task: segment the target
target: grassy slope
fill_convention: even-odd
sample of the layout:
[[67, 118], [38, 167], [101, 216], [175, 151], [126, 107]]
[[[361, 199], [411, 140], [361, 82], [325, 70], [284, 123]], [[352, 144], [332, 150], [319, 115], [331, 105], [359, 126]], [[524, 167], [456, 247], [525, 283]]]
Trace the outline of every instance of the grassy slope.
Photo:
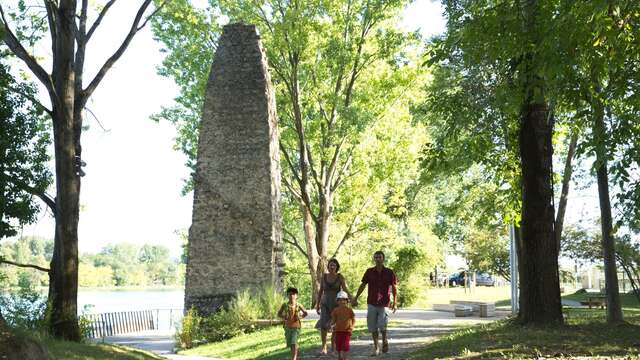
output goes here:
[[165, 359], [151, 353], [140, 350], [109, 344], [90, 344], [78, 343], [50, 340], [43, 341], [48, 349], [57, 359], [72, 360], [100, 360], [104, 359], [123, 360], [152, 360]]
[[[504, 320], [484, 325], [465, 328], [431, 344], [421, 350], [411, 354], [410, 359], [475, 359], [552, 357], [589, 356], [627, 356], [634, 359], [640, 359], [640, 308], [636, 300], [629, 295], [623, 295], [622, 301], [625, 305], [624, 314], [627, 323], [617, 326], [608, 326], [605, 322], [606, 315], [604, 310], [588, 309], [575, 309], [565, 308], [566, 324], [561, 326], [531, 327], [522, 327], [510, 320]], [[575, 294], [564, 297], [574, 300], [581, 300], [586, 295]]]
[[[192, 349], [180, 352], [181, 355], [193, 355], [219, 357], [234, 359], [250, 359], [273, 360], [286, 358], [289, 350], [285, 345], [284, 333], [282, 327], [277, 326], [247, 334], [241, 335], [225, 341], [203, 345]], [[314, 327], [315, 321], [311, 320], [303, 321], [303, 327], [298, 342], [301, 352], [311, 351], [311, 349], [319, 347], [320, 343], [319, 333]], [[366, 329], [366, 323], [362, 320], [357, 320], [353, 338], [362, 335]]]

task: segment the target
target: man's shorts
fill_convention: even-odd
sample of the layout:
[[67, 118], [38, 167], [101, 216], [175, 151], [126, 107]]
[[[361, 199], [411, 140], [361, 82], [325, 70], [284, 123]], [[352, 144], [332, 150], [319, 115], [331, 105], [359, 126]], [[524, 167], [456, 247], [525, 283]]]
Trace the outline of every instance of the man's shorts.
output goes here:
[[285, 328], [285, 335], [286, 345], [287, 347], [291, 347], [293, 345], [297, 345], [297, 340], [300, 333], [300, 328], [287, 328], [289, 327]]
[[386, 331], [388, 322], [388, 308], [383, 306], [375, 306], [368, 303], [367, 316], [367, 324], [368, 330], [372, 333], [378, 331]]
[[335, 347], [336, 351], [341, 351], [348, 352], [349, 350], [349, 346], [351, 333], [346, 331], [339, 331], [335, 332]]

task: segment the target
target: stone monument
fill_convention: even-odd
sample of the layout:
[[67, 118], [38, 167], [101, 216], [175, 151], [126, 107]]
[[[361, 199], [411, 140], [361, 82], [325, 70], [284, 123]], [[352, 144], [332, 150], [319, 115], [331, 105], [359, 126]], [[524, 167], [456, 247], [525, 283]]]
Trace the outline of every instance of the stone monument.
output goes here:
[[224, 27], [215, 55], [206, 89], [198, 146], [197, 166], [194, 181], [194, 199], [192, 223], [189, 233], [188, 257], [185, 293], [185, 309], [196, 308], [201, 315], [210, 314], [231, 298], [236, 291], [248, 288], [256, 289], [269, 284], [281, 289], [282, 256], [280, 200], [279, 141], [274, 93], [268, 71], [266, 56], [255, 25], [232, 24]]

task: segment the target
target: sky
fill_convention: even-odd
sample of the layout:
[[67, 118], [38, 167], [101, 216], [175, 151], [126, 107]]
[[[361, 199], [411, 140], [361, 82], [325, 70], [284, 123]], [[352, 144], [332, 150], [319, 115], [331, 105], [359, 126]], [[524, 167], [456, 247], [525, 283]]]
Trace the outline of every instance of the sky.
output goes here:
[[[166, 122], [156, 123], [149, 118], [164, 106], [170, 106], [179, 90], [172, 80], [156, 74], [156, 68], [161, 62], [160, 45], [153, 40], [150, 28], [146, 27], [134, 39], [122, 57], [109, 72], [96, 91], [87, 106], [96, 116], [98, 121], [88, 113], [84, 121], [90, 128], [82, 134], [83, 160], [88, 164], [85, 168], [86, 176], [82, 178], [79, 247], [81, 252], [96, 252], [109, 243], [129, 242], [140, 245], [147, 243], [167, 246], [175, 257], [180, 253], [180, 240], [176, 232], [187, 230], [191, 223], [192, 195], [181, 196], [182, 180], [190, 174], [185, 165], [185, 156], [179, 151], [173, 149], [176, 132], [174, 127]], [[88, 47], [85, 81], [89, 81], [101, 65], [120, 44], [141, 1], [128, 0], [116, 3], [105, 18]], [[419, 0], [412, 3], [403, 13], [402, 26], [407, 30], [420, 29], [424, 37], [428, 38], [443, 31], [445, 26], [440, 3], [429, 0]], [[568, 213], [568, 222], [584, 217], [585, 211], [590, 212], [596, 194], [591, 191], [582, 193], [574, 191], [571, 196], [574, 202]], [[23, 228], [21, 235], [53, 238], [54, 224], [50, 211], [39, 215], [38, 222]], [[48, 48], [37, 49], [46, 59]], [[451, 268], [463, 266], [457, 261], [452, 261]]]
[[[174, 256], [180, 252], [180, 240], [175, 231], [186, 231], [191, 223], [192, 195], [180, 196], [183, 179], [190, 174], [185, 165], [185, 156], [173, 148], [176, 132], [174, 127], [166, 122], [156, 123], [149, 118], [164, 106], [170, 106], [179, 90], [171, 79], [156, 75], [156, 68], [161, 62], [160, 44], [154, 41], [150, 28], [146, 26], [134, 39], [122, 57], [109, 72], [96, 91], [87, 106], [97, 117], [101, 125], [88, 113], [84, 121], [90, 128], [82, 134], [83, 159], [87, 164], [82, 182], [79, 233], [79, 247], [81, 252], [96, 252], [109, 243], [128, 242], [136, 244], [148, 243], [168, 246]], [[85, 80], [89, 81], [101, 65], [120, 44], [141, 1], [128, 0], [115, 3], [89, 44]], [[421, 29], [424, 36], [428, 37], [444, 30], [444, 24], [440, 3], [427, 0], [420, 0], [411, 4], [404, 12], [402, 24], [407, 30]], [[38, 222], [23, 228], [21, 235], [53, 238], [54, 222], [50, 212], [40, 213]], [[48, 49], [36, 49], [46, 57]]]

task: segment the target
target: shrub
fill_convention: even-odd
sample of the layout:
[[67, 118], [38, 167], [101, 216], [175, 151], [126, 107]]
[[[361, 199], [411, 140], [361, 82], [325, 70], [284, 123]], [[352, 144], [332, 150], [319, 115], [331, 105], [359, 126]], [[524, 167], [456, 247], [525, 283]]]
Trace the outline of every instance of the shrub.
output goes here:
[[20, 284], [19, 290], [14, 293], [10, 293], [0, 294], [0, 309], [7, 323], [11, 326], [17, 329], [22, 330], [45, 332], [47, 331], [47, 321], [48, 317], [46, 316], [47, 302], [46, 297], [37, 292], [30, 283], [26, 282]]
[[266, 287], [257, 291], [245, 290], [237, 292], [233, 299], [225, 307], [220, 309], [215, 313], [207, 317], [200, 317], [194, 308], [190, 309], [184, 317], [181, 325], [176, 334], [176, 338], [181, 348], [190, 348], [201, 342], [215, 342], [224, 340], [242, 334], [256, 330], [255, 322], [259, 319], [275, 320], [278, 309], [285, 299], [271, 287]]
[[398, 303], [399, 307], [406, 307], [412, 305], [416, 300], [426, 285], [421, 271], [426, 265], [427, 258], [424, 252], [416, 246], [412, 245], [408, 245], [401, 248], [397, 251], [397, 256], [396, 261], [391, 265], [396, 274], [398, 282]]
[[181, 348], [190, 348], [201, 338], [200, 331], [200, 326], [202, 319], [194, 308], [190, 308], [187, 312], [183, 318], [179, 327], [176, 332], [176, 339], [178, 343]]

